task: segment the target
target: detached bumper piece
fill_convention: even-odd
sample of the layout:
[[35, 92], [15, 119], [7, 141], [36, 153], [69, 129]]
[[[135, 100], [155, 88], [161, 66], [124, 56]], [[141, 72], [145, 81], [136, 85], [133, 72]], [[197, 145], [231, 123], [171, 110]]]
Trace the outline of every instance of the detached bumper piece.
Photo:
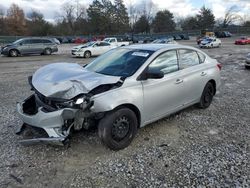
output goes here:
[[[20, 126], [16, 133], [18, 135], [25, 134], [26, 137], [28, 135], [26, 134], [28, 130], [28, 134], [31, 133], [32, 133], [32, 138], [30, 138], [24, 139], [19, 141], [20, 144], [28, 146], [28, 145], [41, 144], [48, 144], [53, 145], [64, 146], [64, 145], [68, 139], [66, 138], [68, 137], [48, 137], [48, 135], [43, 129], [31, 126], [24, 123], [22, 126]], [[42, 137], [37, 137], [38, 135], [38, 134]]]
[[27, 145], [30, 144], [44, 143], [60, 145], [64, 145], [65, 140], [66, 141], [71, 129], [73, 125], [73, 121], [75, 114], [78, 110], [76, 109], [65, 108], [50, 112], [43, 110], [43, 106], [37, 106], [36, 99], [34, 94], [21, 103], [17, 103], [17, 111], [20, 118], [24, 123], [20, 128], [17, 133], [18, 135], [26, 130], [24, 129], [30, 128], [38, 132], [39, 129], [46, 133], [47, 137], [37, 138], [33, 138], [19, 141], [21, 142], [19, 143]]

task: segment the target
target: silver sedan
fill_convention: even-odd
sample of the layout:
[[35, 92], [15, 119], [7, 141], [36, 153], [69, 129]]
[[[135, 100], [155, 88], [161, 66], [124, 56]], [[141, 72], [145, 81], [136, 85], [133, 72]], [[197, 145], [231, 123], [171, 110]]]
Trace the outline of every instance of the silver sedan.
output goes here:
[[47, 133], [48, 137], [24, 140], [20, 141], [27, 144], [30, 143], [43, 142], [64, 143], [72, 130], [88, 129], [92, 126], [98, 126], [98, 133], [100, 138], [105, 145], [114, 150], [122, 149], [126, 147], [130, 144], [139, 128], [169, 115], [189, 106], [196, 104], [201, 108], [208, 108], [221, 83], [220, 76], [221, 65], [216, 60], [211, 58], [203, 52], [195, 48], [181, 45], [161, 44], [145, 44], [141, 45], [133, 45], [114, 49], [102, 55], [86, 66], [84, 67], [77, 64], [61, 63], [47, 65], [36, 71], [28, 81], [35, 93], [23, 101], [17, 104], [17, 111], [24, 124], [20, 129], [19, 134], [26, 126], [40, 128]]

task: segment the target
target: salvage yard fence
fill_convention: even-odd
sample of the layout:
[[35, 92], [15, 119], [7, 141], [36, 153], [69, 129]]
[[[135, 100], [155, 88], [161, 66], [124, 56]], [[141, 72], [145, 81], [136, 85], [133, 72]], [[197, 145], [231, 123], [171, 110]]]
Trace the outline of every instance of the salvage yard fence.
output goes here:
[[[186, 34], [190, 36], [197, 36], [201, 35], [201, 30], [188, 30], [186, 31], [178, 31], [162, 33], [153, 33], [147, 34], [141, 33], [143, 34], [133, 34], [133, 36], [136, 37], [140, 38], [141, 37], [150, 37], [159, 38], [161, 37], [175, 35]], [[227, 28], [219, 28], [207, 29], [210, 31], [228, 31], [231, 33], [235, 36], [245, 36], [250, 35], [250, 27], [234, 26]], [[10, 43], [21, 38], [26, 37], [31, 37], [29, 36], [0, 36], [0, 46], [1, 46], [5, 44]], [[91, 38], [95, 36], [96, 35], [80, 35], [76, 36], [44, 36], [47, 37], [56, 37], [54, 38], [61, 37], [80, 38]], [[117, 37], [121, 38], [125, 36], [125, 35], [112, 35], [104, 34], [105, 37]], [[126, 35], [131, 36], [132, 34], [128, 34]]]

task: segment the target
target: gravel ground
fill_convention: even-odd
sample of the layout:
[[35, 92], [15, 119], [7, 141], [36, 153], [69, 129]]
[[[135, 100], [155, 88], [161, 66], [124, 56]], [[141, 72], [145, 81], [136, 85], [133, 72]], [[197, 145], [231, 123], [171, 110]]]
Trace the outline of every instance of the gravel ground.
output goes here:
[[[15, 135], [15, 130], [21, 123], [16, 114], [15, 109], [16, 101], [20, 101], [30, 94], [29, 87], [27, 83], [27, 76], [32, 74], [39, 67], [49, 63], [63, 60], [69, 62], [88, 63], [86, 59], [77, 59], [62, 55], [52, 56], [44, 60], [39, 57], [30, 57], [30, 62], [20, 62], [18, 58], [10, 60], [13, 63], [5, 63], [6, 58], [0, 57], [0, 153], [0, 187], [24, 187], [29, 188], [51, 187], [55, 188], [60, 187], [168, 187], [250, 187], [250, 116], [250, 100], [249, 96], [250, 88], [250, 71], [244, 69], [244, 58], [247, 52], [250, 52], [250, 46], [237, 46], [231, 45], [232, 39], [225, 39], [222, 48], [205, 50], [209, 55], [217, 59], [223, 66], [221, 73], [223, 83], [220, 92], [216, 95], [212, 104], [208, 109], [203, 110], [191, 107], [169, 117], [147, 126], [139, 130], [137, 136], [129, 147], [121, 151], [115, 152], [104, 147], [98, 138], [96, 130], [75, 133], [68, 147], [60, 147], [41, 145], [37, 145], [26, 147], [18, 144], [19, 136]], [[194, 41], [186, 41], [180, 43], [194, 44]], [[63, 47], [67, 52], [67, 47]]]

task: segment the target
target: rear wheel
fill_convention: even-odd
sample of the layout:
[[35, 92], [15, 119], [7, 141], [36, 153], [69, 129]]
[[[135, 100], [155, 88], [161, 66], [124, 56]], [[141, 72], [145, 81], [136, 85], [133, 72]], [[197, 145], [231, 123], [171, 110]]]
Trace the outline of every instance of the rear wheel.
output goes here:
[[17, 57], [18, 55], [18, 51], [14, 49], [9, 51], [9, 56], [13, 57]]
[[90, 51], [86, 51], [84, 54], [85, 59], [86, 58], [90, 58], [91, 56], [91, 55]]
[[98, 127], [98, 133], [101, 140], [106, 146], [113, 150], [119, 150], [124, 148], [128, 146], [132, 141], [137, 131], [138, 124], [137, 122], [137, 118], [134, 112], [131, 110], [127, 108], [121, 108], [111, 112], [107, 113], [104, 118], [100, 120]]
[[47, 55], [51, 55], [52, 51], [50, 48], [46, 48], [44, 51], [44, 54]]
[[204, 109], [209, 107], [213, 99], [214, 93], [215, 93], [215, 89], [212, 83], [210, 82], [208, 82], [205, 87], [203, 91], [202, 95], [200, 99], [200, 102], [198, 104], [199, 107]]

